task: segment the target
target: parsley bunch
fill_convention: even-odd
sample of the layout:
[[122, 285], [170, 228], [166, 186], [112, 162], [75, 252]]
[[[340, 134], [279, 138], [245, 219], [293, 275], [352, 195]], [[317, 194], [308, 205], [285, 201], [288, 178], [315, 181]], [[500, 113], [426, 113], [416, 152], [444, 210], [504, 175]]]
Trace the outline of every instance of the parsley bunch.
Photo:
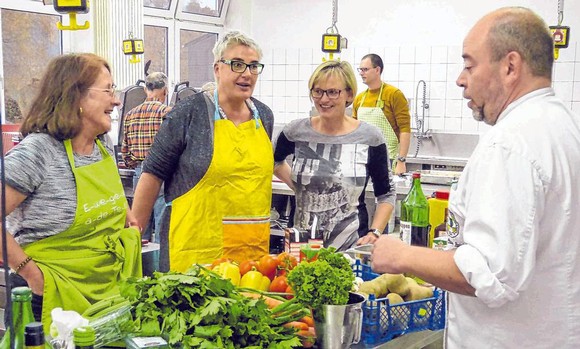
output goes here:
[[298, 302], [313, 309], [315, 319], [321, 321], [322, 307], [325, 305], [347, 305], [349, 298], [349, 292], [351, 291], [355, 277], [349, 262], [342, 254], [336, 253], [334, 247], [320, 249], [316, 260], [312, 262], [303, 262], [297, 265], [288, 275], [288, 281], [294, 291], [294, 295]]
[[298, 347], [302, 344], [295, 334], [295, 330], [276, 324], [269, 310], [263, 300], [246, 298], [239, 293], [231, 282], [200, 266], [196, 266], [184, 273], [169, 272], [165, 273], [155, 272], [152, 278], [130, 278], [121, 285], [121, 294], [130, 301], [133, 307], [133, 313], [138, 334], [144, 336], [164, 336], [172, 347], [195, 348], [261, 348], [282, 349]]

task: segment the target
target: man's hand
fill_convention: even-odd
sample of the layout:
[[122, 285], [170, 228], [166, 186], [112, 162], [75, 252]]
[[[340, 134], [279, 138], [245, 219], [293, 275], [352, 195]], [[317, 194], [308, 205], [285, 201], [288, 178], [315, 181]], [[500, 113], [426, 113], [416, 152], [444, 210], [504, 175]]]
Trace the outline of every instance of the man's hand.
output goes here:
[[394, 171], [395, 175], [399, 175], [405, 173], [406, 173], [406, 164], [407, 163], [398, 161], [397, 160], [395, 169]]
[[383, 235], [375, 241], [371, 257], [371, 265], [374, 272], [381, 273], [387, 273], [398, 274], [406, 271], [401, 270], [402, 262], [406, 256], [410, 247], [410, 246], [393, 236]]

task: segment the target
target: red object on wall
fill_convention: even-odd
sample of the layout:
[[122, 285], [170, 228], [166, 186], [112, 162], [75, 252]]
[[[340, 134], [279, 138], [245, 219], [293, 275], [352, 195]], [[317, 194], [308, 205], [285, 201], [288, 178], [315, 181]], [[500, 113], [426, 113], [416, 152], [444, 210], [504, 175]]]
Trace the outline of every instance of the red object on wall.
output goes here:
[[1, 126], [2, 134], [3, 154], [4, 156], [7, 152], [9, 150], [19, 143], [19, 132], [20, 124], [2, 124]]

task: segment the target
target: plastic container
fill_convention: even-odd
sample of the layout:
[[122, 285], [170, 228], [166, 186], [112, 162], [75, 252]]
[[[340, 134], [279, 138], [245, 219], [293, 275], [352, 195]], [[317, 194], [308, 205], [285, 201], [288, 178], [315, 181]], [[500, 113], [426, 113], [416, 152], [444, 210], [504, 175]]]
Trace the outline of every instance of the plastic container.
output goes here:
[[449, 191], [434, 191], [434, 197], [428, 199], [429, 209], [429, 222], [430, 226], [429, 237], [429, 247], [433, 247], [434, 238], [438, 237], [435, 233], [438, 227], [446, 224], [447, 211], [448, 209]]
[[[376, 298], [373, 294], [362, 304], [363, 316], [361, 342], [367, 345], [375, 345], [383, 343], [404, 334], [426, 330], [440, 330], [445, 327], [446, 319], [446, 298], [445, 291], [440, 289], [435, 289], [433, 297], [420, 300], [401, 303], [394, 305], [390, 305], [387, 298]], [[366, 281], [371, 280], [379, 276], [379, 275], [371, 271], [371, 267], [357, 261], [352, 267], [355, 275]]]
[[95, 348], [103, 347], [103, 346], [123, 340], [126, 336], [134, 331], [134, 324], [130, 305], [125, 305], [98, 318], [90, 320], [89, 325], [95, 330]]
[[156, 349], [169, 348], [167, 341], [161, 337], [128, 337], [125, 339], [126, 347], [129, 349], [141, 349], [145, 348], [152, 349]]

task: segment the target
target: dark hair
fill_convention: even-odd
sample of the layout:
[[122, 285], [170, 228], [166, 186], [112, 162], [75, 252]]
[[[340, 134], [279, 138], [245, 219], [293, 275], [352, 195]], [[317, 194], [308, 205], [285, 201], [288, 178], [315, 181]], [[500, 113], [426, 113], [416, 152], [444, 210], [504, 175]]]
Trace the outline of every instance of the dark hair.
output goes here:
[[542, 18], [529, 9], [521, 7], [509, 7], [498, 10], [495, 16], [495, 20], [492, 24], [488, 36], [488, 45], [490, 45], [491, 55], [492, 62], [497, 62], [503, 58], [510, 52], [514, 51], [519, 53], [525, 63], [530, 67], [531, 73], [535, 76], [547, 77], [551, 79], [552, 75], [553, 60], [553, 52], [554, 46], [553, 39], [548, 27]]
[[371, 62], [373, 66], [373, 68], [378, 66], [380, 69], [380, 73], [384, 72], [383, 71], [384, 65], [382, 60], [380, 56], [376, 54], [372, 53], [364, 56], [363, 56], [361, 60], [368, 59], [366, 58], [370, 59]]
[[82, 129], [82, 118], [80, 104], [82, 97], [87, 93], [87, 89], [95, 83], [101, 73], [103, 67], [111, 71], [109, 64], [103, 58], [91, 53], [79, 53], [62, 55], [55, 58], [50, 62], [42, 78], [39, 91], [32, 103], [30, 110], [21, 124], [20, 131], [24, 137], [31, 133], [46, 133], [59, 140], [74, 138]]

